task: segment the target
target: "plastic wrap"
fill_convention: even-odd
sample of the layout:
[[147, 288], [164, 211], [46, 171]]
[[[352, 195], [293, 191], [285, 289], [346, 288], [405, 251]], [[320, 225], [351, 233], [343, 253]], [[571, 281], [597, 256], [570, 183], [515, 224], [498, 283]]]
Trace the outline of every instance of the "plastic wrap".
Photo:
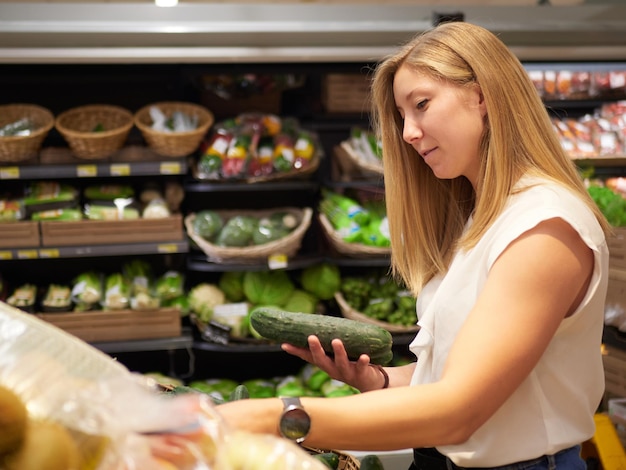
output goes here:
[[71, 335], [33, 316], [0, 302], [0, 385], [13, 391], [27, 407], [29, 421], [53, 422], [68, 431], [80, 456], [79, 470], [242, 470], [246, 469], [305, 470], [324, 470], [324, 466], [291, 441], [268, 435], [255, 435], [228, 429], [208, 395], [197, 393], [178, 395], [164, 393], [152, 379], [131, 372], [112, 358]]

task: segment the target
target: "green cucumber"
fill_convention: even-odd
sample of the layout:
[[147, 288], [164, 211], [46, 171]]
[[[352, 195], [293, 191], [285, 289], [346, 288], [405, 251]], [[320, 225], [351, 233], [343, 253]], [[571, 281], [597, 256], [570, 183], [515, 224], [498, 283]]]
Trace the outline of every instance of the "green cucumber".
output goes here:
[[317, 335], [326, 353], [333, 354], [331, 341], [336, 338], [341, 339], [349, 358], [354, 361], [362, 354], [370, 355], [370, 361], [375, 364], [387, 364], [392, 358], [392, 336], [388, 331], [378, 326], [350, 319], [325, 315], [288, 312], [283, 310], [265, 307], [258, 307], [250, 313], [250, 322], [255, 331], [267, 339], [282, 343], [287, 343], [304, 348], [308, 347], [307, 337], [311, 335]]
[[373, 454], [368, 454], [360, 459], [360, 470], [384, 470], [383, 464], [381, 460], [377, 455]]
[[324, 453], [314, 454], [314, 458], [319, 460], [332, 470], [337, 470], [339, 466], [339, 455], [334, 452], [322, 452]]

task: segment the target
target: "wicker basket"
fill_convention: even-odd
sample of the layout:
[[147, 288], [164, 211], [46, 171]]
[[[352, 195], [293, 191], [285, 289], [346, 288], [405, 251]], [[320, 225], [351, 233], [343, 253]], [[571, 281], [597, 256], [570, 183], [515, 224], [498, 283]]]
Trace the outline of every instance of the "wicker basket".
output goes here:
[[[171, 101], [173, 102], [159, 102], [145, 106], [135, 113], [134, 118], [135, 124], [140, 130], [149, 147], [157, 153], [166, 157], [183, 157], [191, 154], [198, 149], [207, 132], [214, 122], [214, 115], [206, 108], [197, 104]], [[189, 116], [198, 117], [198, 126], [194, 130], [182, 132], [163, 132], [152, 129], [152, 120], [149, 109], [155, 106], [169, 118], [175, 112], [181, 112]]]
[[346, 318], [359, 321], [370, 324], [376, 325], [392, 333], [411, 333], [419, 331], [419, 325], [407, 326], [397, 325], [372, 318], [362, 313], [357, 311], [351, 307], [340, 292], [336, 292], [334, 297], [341, 310], [342, 315]]
[[45, 138], [54, 125], [54, 116], [49, 110], [40, 106], [31, 104], [9, 104], [0, 106], [0, 127], [10, 124], [25, 118], [29, 119], [33, 123], [34, 130], [30, 135], [24, 136], [6, 136], [0, 137], [0, 162], [6, 162], [13, 163], [31, 159], [37, 155]]
[[326, 216], [320, 213], [318, 216], [322, 229], [331, 245], [338, 253], [351, 257], [374, 257], [389, 256], [391, 253], [391, 248], [387, 247], [379, 247], [367, 245], [359, 243], [349, 243], [344, 241], [338, 234]]
[[355, 457], [348, 453], [336, 450], [324, 450], [316, 448], [305, 446], [304, 449], [313, 455], [328, 452], [332, 452], [338, 455], [339, 459], [338, 470], [360, 470], [360, 464], [359, 460]]
[[362, 176], [383, 176], [383, 170], [382, 161], [374, 163], [366, 161], [363, 157], [360, 156], [348, 142], [345, 141], [334, 147], [334, 151], [335, 155], [344, 173], [354, 173], [359, 174]]
[[267, 260], [269, 256], [281, 254], [289, 257], [295, 255], [300, 248], [302, 240], [311, 222], [313, 212], [311, 208], [302, 209], [287, 207], [268, 210], [232, 210], [216, 211], [225, 221], [236, 215], [251, 215], [257, 217], [262, 217], [280, 211], [291, 213], [299, 220], [298, 226], [285, 237], [278, 240], [260, 245], [245, 247], [222, 247], [209, 242], [194, 232], [193, 225], [195, 214], [190, 214], [185, 217], [185, 226], [188, 235], [208, 257], [209, 261], [215, 262], [254, 263]]
[[[110, 105], [95, 104], [76, 107], [62, 113], [56, 118], [55, 126], [67, 142], [75, 156], [79, 158], [93, 160], [104, 159], [122, 148], [133, 125], [133, 116], [131, 112], [121, 107]], [[103, 130], [93, 131], [99, 127]]]

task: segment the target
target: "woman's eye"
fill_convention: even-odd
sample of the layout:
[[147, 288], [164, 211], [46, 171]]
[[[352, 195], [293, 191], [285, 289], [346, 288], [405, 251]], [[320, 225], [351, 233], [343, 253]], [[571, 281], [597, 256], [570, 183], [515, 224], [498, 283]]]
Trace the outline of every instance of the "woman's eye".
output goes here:
[[428, 102], [426, 99], [421, 101], [416, 104], [416, 109], [421, 110], [425, 108]]

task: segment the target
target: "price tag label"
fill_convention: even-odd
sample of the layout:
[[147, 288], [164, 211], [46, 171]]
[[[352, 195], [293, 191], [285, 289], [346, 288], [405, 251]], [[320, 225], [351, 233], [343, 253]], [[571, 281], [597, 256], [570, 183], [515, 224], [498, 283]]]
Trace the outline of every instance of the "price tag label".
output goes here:
[[268, 257], [268, 265], [269, 269], [283, 269], [287, 267], [288, 263], [288, 259], [287, 255], [283, 254], [273, 254]]
[[2, 167], [4, 168], [0, 168], [0, 179], [19, 179], [20, 175], [20, 171], [19, 167]]
[[111, 177], [112, 176], [130, 176], [131, 172], [130, 165], [126, 164], [112, 164], [110, 168]]
[[168, 244], [159, 244], [157, 247], [157, 251], [160, 253], [174, 253], [178, 252], [178, 248], [176, 244], [172, 243]]
[[0, 260], [9, 260], [13, 259], [13, 253], [10, 251], [0, 251]]
[[164, 162], [160, 164], [160, 174], [165, 175], [169, 175], [180, 174], [181, 172], [181, 164], [178, 162]]
[[97, 176], [97, 166], [95, 165], [79, 165], [76, 167], [77, 177], [93, 177]]
[[43, 249], [39, 251], [39, 257], [42, 258], [59, 258], [60, 254], [59, 249]]
[[17, 253], [17, 258], [20, 259], [37, 259], [38, 257], [38, 251], [33, 249], [31, 250], [18, 250]]

